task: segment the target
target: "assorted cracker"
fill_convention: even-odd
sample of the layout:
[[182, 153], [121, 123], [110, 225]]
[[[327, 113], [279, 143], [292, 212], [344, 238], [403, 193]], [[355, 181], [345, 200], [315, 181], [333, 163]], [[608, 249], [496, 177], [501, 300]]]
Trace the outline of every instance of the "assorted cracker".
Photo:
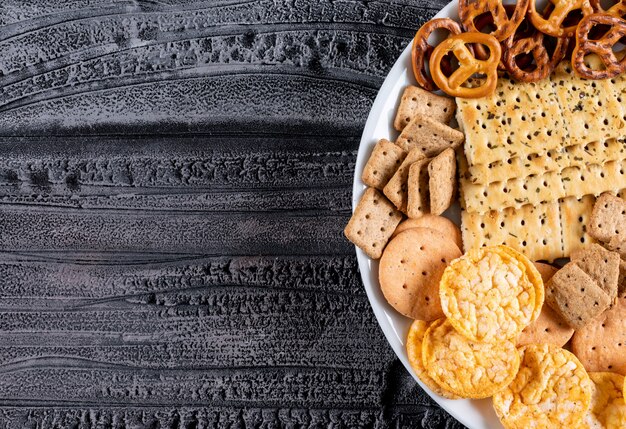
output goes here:
[[444, 96], [440, 96], [416, 86], [409, 85], [405, 88], [396, 115], [394, 122], [395, 130], [402, 131], [411, 120], [417, 115], [425, 115], [429, 116], [434, 120], [444, 124], [448, 124], [454, 115], [456, 108], [456, 104], [453, 99]]
[[589, 230], [590, 235], [599, 241], [607, 243], [616, 238], [621, 241], [626, 241], [626, 202], [620, 198], [608, 193], [603, 193], [597, 200], [593, 208], [590, 219]]
[[396, 229], [392, 237], [405, 230], [420, 227], [433, 229], [443, 234], [453, 240], [457, 247], [462, 250], [463, 245], [461, 232], [454, 222], [445, 217], [426, 214], [424, 216], [412, 219], [410, 218], [401, 222]]
[[381, 139], [375, 146], [372, 153], [365, 166], [362, 175], [362, 180], [366, 185], [377, 189], [382, 190], [393, 176], [405, 158], [407, 154], [403, 149], [385, 139]]
[[408, 194], [407, 201], [406, 213], [409, 218], [419, 218], [430, 211], [429, 198], [430, 198], [429, 179], [429, 167], [430, 159], [422, 159], [412, 164], [409, 169], [409, 173], [407, 181]]
[[407, 151], [418, 148], [425, 157], [433, 157], [437, 155], [447, 148], [455, 148], [461, 145], [465, 137], [461, 131], [454, 129], [423, 114], [417, 114], [405, 127], [395, 143]]
[[364, 193], [355, 210], [353, 215], [344, 231], [346, 237], [353, 243], [362, 249], [371, 259], [379, 259], [387, 242], [402, 219], [402, 214], [377, 190], [373, 188], [368, 188]]
[[412, 164], [425, 158], [421, 150], [417, 149], [413, 149], [408, 154], [400, 166], [384, 188], [383, 192], [388, 199], [402, 212], [406, 213], [407, 209], [408, 195], [408, 179], [410, 168]]
[[448, 209], [453, 203], [456, 191], [456, 154], [453, 148], [448, 148], [432, 159], [428, 166], [428, 176], [429, 180], [428, 187], [430, 191], [430, 212], [435, 215], [440, 215]]
[[615, 300], [617, 296], [619, 272], [620, 272], [620, 258], [619, 254], [609, 251], [596, 243], [591, 245], [577, 250], [570, 255], [571, 261], [577, 265], [593, 279], [608, 296], [611, 302]]

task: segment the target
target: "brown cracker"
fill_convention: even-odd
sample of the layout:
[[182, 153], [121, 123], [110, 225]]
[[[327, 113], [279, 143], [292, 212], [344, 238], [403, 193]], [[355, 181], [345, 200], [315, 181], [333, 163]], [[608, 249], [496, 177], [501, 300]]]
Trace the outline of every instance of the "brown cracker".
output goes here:
[[447, 97], [434, 94], [416, 86], [409, 85], [405, 88], [395, 117], [394, 126], [396, 130], [402, 131], [409, 122], [418, 114], [430, 116], [433, 119], [444, 124], [448, 124], [455, 113], [456, 105], [454, 99]]
[[570, 197], [559, 200], [562, 236], [561, 237], [563, 248], [563, 256], [568, 257], [572, 252], [589, 244], [597, 241], [588, 234], [588, 224], [592, 209], [596, 199], [593, 195], [587, 195], [580, 198]]
[[622, 260], [620, 260], [620, 271], [618, 279], [618, 297], [622, 298], [626, 298], [626, 261]]
[[590, 276], [574, 263], [568, 263], [552, 277], [546, 285], [545, 292], [545, 302], [573, 328], [580, 329], [610, 306], [610, 298], [596, 283]]
[[456, 154], [453, 148], [446, 149], [432, 160], [428, 167], [430, 198], [430, 210], [432, 214], [437, 215], [441, 214], [451, 206], [456, 192]]
[[600, 241], [607, 243], [616, 237], [621, 241], [626, 241], [626, 202], [620, 198], [605, 192], [597, 200], [593, 208], [589, 225], [588, 227], [590, 235]]
[[404, 129], [396, 141], [396, 144], [408, 151], [415, 148], [419, 148], [426, 157], [432, 157], [436, 156], [448, 147], [457, 148], [463, 141], [465, 137], [463, 133], [446, 125], [436, 121], [428, 116], [417, 114], [414, 118]]
[[428, 166], [431, 161], [430, 159], [424, 159], [414, 163], [410, 166], [408, 180], [408, 189], [407, 214], [409, 218], [417, 218], [429, 212], [429, 179], [428, 175], [429, 171]]
[[387, 300], [397, 311], [406, 316], [421, 320], [430, 321], [443, 316], [439, 295], [439, 282], [444, 271], [449, 262], [461, 256], [461, 252], [451, 239], [437, 231], [427, 228], [413, 228], [400, 233], [390, 241], [380, 261], [379, 270], [379, 280], [382, 292]]
[[400, 210], [405, 213], [407, 209], [408, 193], [407, 183], [409, 174], [409, 167], [415, 162], [425, 158], [420, 149], [414, 149], [409, 152], [396, 172], [383, 189], [383, 192], [392, 203]]
[[420, 217], [412, 219], [406, 219], [401, 222], [393, 233], [392, 237], [408, 229], [420, 227], [433, 229], [443, 234], [447, 237], [451, 238], [460, 249], [463, 247], [462, 242], [461, 231], [452, 221], [445, 217], [432, 215], [433, 214], [426, 214]]
[[372, 153], [365, 166], [362, 175], [362, 180], [366, 185], [377, 189], [382, 190], [395, 173], [405, 158], [407, 154], [403, 149], [385, 139], [381, 139], [375, 146]]
[[592, 244], [586, 247], [576, 250], [571, 254], [570, 258], [598, 284], [609, 297], [612, 303], [617, 296], [617, 289], [619, 273], [620, 256], [617, 253], [609, 251], [597, 244]]
[[349, 222], [344, 231], [345, 236], [353, 243], [363, 250], [371, 259], [379, 259], [387, 242], [393, 233], [398, 224], [402, 219], [402, 214], [377, 190], [373, 188], [368, 188], [363, 195], [356, 208]]
[[582, 329], [577, 330], [572, 339], [572, 350], [589, 372], [605, 371], [612, 371], [626, 376], [626, 298], [619, 298], [615, 306], [602, 314]]
[[563, 256], [560, 239], [561, 235], [561, 225], [559, 215], [559, 207], [557, 203], [548, 203], [535, 206], [525, 205], [518, 209], [509, 208], [499, 211], [492, 211], [482, 214], [463, 211], [461, 216], [463, 241], [465, 251], [485, 245], [505, 244], [523, 253], [532, 260], [543, 260], [552, 261]]

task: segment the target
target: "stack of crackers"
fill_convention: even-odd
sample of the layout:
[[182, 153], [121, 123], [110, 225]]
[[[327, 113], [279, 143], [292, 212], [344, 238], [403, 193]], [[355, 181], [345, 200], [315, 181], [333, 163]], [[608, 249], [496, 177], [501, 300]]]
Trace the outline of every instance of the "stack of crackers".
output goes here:
[[454, 100], [434, 94], [417, 87], [410, 86], [404, 91], [394, 124], [400, 135], [394, 143], [382, 138], [375, 146], [362, 174], [362, 180], [368, 187], [356, 208], [353, 216], [345, 230], [345, 235], [373, 259], [379, 259], [387, 242], [404, 216], [414, 219], [427, 214], [439, 215], [449, 208], [455, 198], [457, 183], [457, 167], [455, 150], [464, 142], [464, 134], [448, 125], [454, 115], [456, 107]]
[[562, 62], [548, 80], [532, 83], [522, 83], [500, 78], [494, 95], [479, 99], [457, 99], [458, 110], [457, 119], [466, 137], [464, 148], [465, 159], [461, 161], [461, 192], [463, 241], [466, 250], [484, 245], [505, 243], [523, 252], [531, 259], [552, 261], [558, 258], [567, 257], [578, 248], [595, 241], [584, 228], [597, 196], [606, 191], [621, 193], [626, 187], [626, 103], [626, 77], [622, 76], [609, 80], [587, 81], [576, 76], [567, 62]]

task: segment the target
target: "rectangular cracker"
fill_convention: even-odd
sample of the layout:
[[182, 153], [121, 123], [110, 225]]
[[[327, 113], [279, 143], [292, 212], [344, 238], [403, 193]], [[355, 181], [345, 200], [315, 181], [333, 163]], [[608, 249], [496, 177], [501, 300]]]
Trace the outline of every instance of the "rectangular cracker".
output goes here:
[[[466, 136], [464, 147], [469, 165], [484, 165], [518, 156], [523, 158], [532, 153], [544, 153], [549, 150], [562, 147], [566, 141], [566, 131], [563, 125], [561, 111], [554, 91], [549, 81], [545, 80], [535, 83], [522, 83], [503, 77], [498, 79], [497, 89], [492, 95], [477, 99], [457, 99], [457, 119]], [[518, 169], [513, 173], [517, 178], [523, 176], [525, 171]]]
[[562, 234], [561, 237], [563, 248], [563, 256], [568, 257], [578, 249], [596, 242], [597, 241], [588, 234], [587, 227], [592, 210], [596, 199], [594, 195], [586, 195], [580, 198], [570, 197], [559, 200], [559, 204]]
[[571, 261], [575, 263], [595, 281], [609, 297], [612, 303], [617, 298], [618, 288], [618, 280], [620, 268], [620, 258], [619, 254], [612, 252], [597, 244], [593, 244], [577, 250], [570, 255]]
[[563, 197], [570, 196], [578, 197], [589, 194], [597, 195], [603, 192], [618, 189], [626, 188], [626, 176], [623, 165], [626, 161], [610, 161], [603, 165], [595, 164], [589, 164], [585, 166], [571, 167], [563, 170], [561, 174], [563, 183]]
[[559, 207], [557, 203], [548, 203], [535, 206], [525, 205], [518, 209], [508, 208], [501, 211], [493, 211], [483, 214], [462, 211], [462, 232], [464, 251], [485, 245], [506, 244], [523, 253], [532, 260], [541, 260], [552, 261], [563, 256], [561, 245], [561, 225], [559, 215]]
[[440, 96], [416, 86], [409, 85], [404, 89], [394, 122], [395, 130], [402, 131], [411, 120], [417, 115], [425, 115], [429, 116], [434, 120], [448, 125], [455, 112], [456, 106], [454, 99], [444, 96]]
[[623, 138], [618, 139], [610, 139], [600, 142], [594, 142], [578, 145], [574, 145], [553, 149], [543, 154], [530, 154], [525, 157], [515, 157], [504, 160], [499, 160], [489, 164], [472, 165], [469, 169], [471, 183], [486, 184], [515, 178], [520, 171], [524, 171], [526, 175], [541, 174], [550, 171], [561, 170], [568, 167], [583, 166], [591, 163], [602, 164], [611, 161], [626, 159], [626, 143]]
[[568, 263], [547, 282], [545, 290], [545, 302], [572, 327], [578, 329], [584, 327], [587, 323], [607, 309], [611, 302], [609, 296], [596, 284], [594, 280], [577, 265], [573, 263]]
[[432, 160], [428, 166], [428, 174], [429, 180], [428, 187], [430, 191], [430, 213], [434, 215], [440, 215], [450, 207], [454, 199], [456, 191], [456, 154], [454, 149], [448, 148]]
[[415, 148], [419, 148], [426, 157], [435, 157], [445, 149], [450, 147], [455, 148], [462, 144], [465, 137], [463, 133], [446, 125], [436, 121], [428, 116], [420, 114], [416, 114], [413, 120], [408, 123], [396, 141], [396, 144], [408, 151]]
[[407, 214], [409, 218], [418, 218], [425, 214], [429, 213], [429, 171], [428, 166], [431, 161], [430, 159], [422, 159], [412, 164], [409, 169], [408, 184]]
[[623, 117], [622, 108], [615, 95], [615, 91], [610, 80], [585, 80], [575, 75], [569, 61], [564, 61], [559, 64], [550, 77], [555, 92], [561, 108], [565, 128], [568, 132], [570, 144], [583, 144], [595, 141], [603, 141], [609, 138], [623, 136], [625, 123]]
[[588, 227], [590, 235], [601, 242], [608, 243], [612, 241], [626, 241], [626, 201], [609, 193], [603, 193], [597, 200], [593, 208]]
[[356, 208], [349, 222], [344, 231], [345, 236], [353, 243], [360, 248], [372, 259], [379, 259], [382, 255], [383, 250], [395, 229], [402, 219], [402, 214], [377, 190], [373, 188], [368, 188], [363, 195]]
[[564, 195], [563, 184], [561, 180], [560, 172], [556, 171], [539, 175], [512, 179], [505, 182], [495, 182], [488, 185], [484, 185], [462, 182], [463, 196], [467, 210], [482, 213], [492, 210], [499, 210], [509, 207], [520, 207], [526, 204], [537, 205], [543, 202], [553, 202]]
[[403, 149], [385, 139], [381, 139], [375, 146], [372, 153], [365, 166], [362, 175], [362, 180], [366, 185], [377, 189], [382, 190], [398, 169], [407, 154]]
[[405, 214], [407, 209], [408, 193], [407, 183], [410, 165], [415, 162], [425, 158], [421, 150], [416, 148], [409, 152], [396, 172], [383, 189], [383, 192], [392, 203]]

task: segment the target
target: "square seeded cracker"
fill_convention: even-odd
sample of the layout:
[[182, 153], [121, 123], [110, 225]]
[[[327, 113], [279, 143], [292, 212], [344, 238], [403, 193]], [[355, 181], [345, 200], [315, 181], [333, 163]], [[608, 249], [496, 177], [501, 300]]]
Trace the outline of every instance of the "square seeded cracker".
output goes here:
[[396, 141], [396, 144], [408, 151], [415, 148], [419, 148], [426, 157], [435, 157], [445, 149], [450, 147], [455, 148], [459, 146], [463, 142], [465, 137], [463, 133], [446, 125], [436, 121], [430, 117], [422, 114], [417, 114], [412, 121], [408, 123]]
[[454, 149], [448, 148], [433, 159], [428, 166], [428, 170], [430, 198], [430, 212], [434, 215], [440, 215], [448, 209], [453, 202], [457, 187], [456, 178], [456, 154]]
[[425, 159], [425, 157], [421, 150], [416, 148], [410, 151], [396, 172], [386, 185], [383, 190], [384, 195], [396, 206], [396, 208], [405, 213], [407, 212], [408, 192], [408, 188], [407, 184], [409, 173], [409, 169], [412, 164], [420, 160]]
[[583, 144], [595, 141], [603, 141], [609, 138], [623, 136], [626, 123], [623, 118], [622, 108], [617, 99], [615, 89], [609, 80], [585, 80], [575, 75], [569, 61], [564, 61], [559, 64], [550, 77], [555, 92], [560, 105], [565, 127], [568, 133], [569, 144]]
[[611, 302], [610, 298], [590, 276], [574, 263], [568, 263], [547, 282], [545, 289], [545, 302], [573, 328], [578, 329], [584, 327], [587, 323], [606, 310]]
[[[470, 166], [485, 165], [515, 157], [525, 158], [528, 154], [543, 153], [553, 149], [562, 147], [566, 141], [566, 131], [562, 121], [560, 108], [552, 86], [548, 80], [532, 83], [516, 82], [506, 77], [500, 77], [496, 89], [492, 95], [477, 99], [457, 99], [457, 119], [466, 136], [464, 149]], [[521, 177], [527, 174], [521, 166], [512, 173], [513, 177]]]
[[377, 189], [382, 190], [398, 169], [407, 154], [403, 149], [385, 139], [381, 139], [375, 146], [372, 153], [365, 166], [362, 175], [362, 180], [366, 185]]
[[417, 115], [425, 115], [429, 116], [434, 120], [448, 125], [455, 112], [456, 106], [454, 99], [447, 97], [437, 95], [416, 86], [409, 85], [405, 88], [395, 117], [394, 126], [396, 130], [402, 131], [411, 120]]
[[532, 260], [541, 260], [552, 261], [563, 256], [561, 245], [561, 225], [559, 217], [559, 207], [557, 203], [544, 203], [536, 206], [525, 205], [517, 209], [509, 208], [499, 211], [490, 211], [484, 214], [462, 211], [461, 225], [464, 251], [484, 246], [505, 244], [523, 253]]
[[597, 200], [593, 208], [589, 224], [589, 234], [596, 239], [602, 242], [607, 243], [619, 241], [626, 241], [626, 202], [620, 198], [609, 193], [603, 193]]
[[407, 214], [409, 218], [417, 218], [429, 213], [429, 198], [430, 194], [429, 189], [429, 170], [428, 166], [432, 159], [428, 158], [426, 159], [422, 159], [412, 164], [409, 169], [408, 182]]
[[618, 285], [618, 280], [620, 269], [620, 258], [619, 254], [609, 251], [597, 244], [592, 245], [576, 250], [570, 255], [571, 261], [575, 263], [593, 279], [609, 297], [612, 303], [617, 297]]
[[349, 222], [344, 231], [345, 236], [353, 243], [360, 248], [372, 259], [379, 259], [382, 255], [383, 250], [395, 229], [402, 219], [402, 214], [377, 190], [373, 188], [368, 188], [363, 195], [356, 208]]

